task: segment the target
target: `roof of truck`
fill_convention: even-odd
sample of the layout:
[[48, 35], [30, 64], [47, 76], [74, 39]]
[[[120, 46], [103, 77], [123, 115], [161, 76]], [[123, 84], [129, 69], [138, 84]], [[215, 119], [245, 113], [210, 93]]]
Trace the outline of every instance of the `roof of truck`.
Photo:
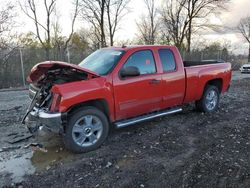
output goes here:
[[124, 45], [120, 47], [108, 47], [105, 49], [110, 49], [121, 50], [125, 50], [125, 51], [133, 49], [142, 49], [149, 48], [151, 49], [158, 48], [156, 49], [161, 48], [172, 48], [175, 46], [165, 45]]

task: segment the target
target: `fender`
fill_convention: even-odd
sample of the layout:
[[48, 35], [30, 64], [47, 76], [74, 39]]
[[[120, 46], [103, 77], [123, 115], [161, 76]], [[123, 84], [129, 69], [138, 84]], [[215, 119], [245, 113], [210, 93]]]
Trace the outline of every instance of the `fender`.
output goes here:
[[195, 99], [198, 100], [202, 97], [204, 89], [209, 81], [220, 79], [222, 82], [221, 94], [222, 93], [224, 93], [227, 89], [227, 87], [231, 79], [231, 74], [228, 73], [231, 73], [231, 64], [229, 63], [225, 64], [216, 64], [217, 70], [216, 68], [215, 70], [213, 65], [204, 65], [208, 67], [207, 69], [202, 69], [204, 70], [199, 71], [198, 75], [198, 85]]
[[61, 101], [59, 107], [59, 112], [64, 113], [62, 112], [67, 112], [71, 107], [76, 105], [82, 103], [98, 99], [103, 99], [107, 102], [110, 114], [110, 118], [112, 122], [115, 118], [114, 111], [114, 107], [113, 94], [112, 96], [113, 91], [112, 84], [108, 82], [107, 81], [106, 77], [99, 77], [93, 79], [68, 83], [61, 85], [54, 85], [51, 90], [53, 93], [57, 93], [61, 95]]

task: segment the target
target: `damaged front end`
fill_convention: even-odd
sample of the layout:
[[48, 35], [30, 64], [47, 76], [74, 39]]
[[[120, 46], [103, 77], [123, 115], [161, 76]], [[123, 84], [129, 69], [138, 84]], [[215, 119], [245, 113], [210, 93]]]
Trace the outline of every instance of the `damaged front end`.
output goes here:
[[[27, 79], [30, 84], [29, 95], [31, 102], [25, 115], [22, 120], [23, 124], [27, 123], [27, 127], [32, 133], [39, 129], [39, 128], [44, 127], [55, 133], [60, 133], [63, 129], [63, 123], [65, 114], [59, 111], [59, 107], [62, 97], [60, 94], [52, 90], [53, 86], [67, 83], [72, 82], [87, 80], [98, 76], [98, 75], [90, 71], [84, 69], [76, 65], [60, 62], [45, 62], [39, 64], [32, 68], [31, 72]], [[29, 122], [36, 122], [35, 125]]]
[[[22, 120], [23, 125], [24, 124], [28, 122], [27, 126], [30, 132], [33, 133], [35, 132], [40, 128], [46, 127], [49, 130], [53, 132], [58, 133], [61, 131], [62, 119], [62, 115], [60, 112], [56, 111], [53, 112], [51, 109], [51, 104], [53, 100], [53, 95], [50, 91], [48, 93], [44, 91], [44, 87], [39, 88], [38, 90], [34, 92], [35, 91], [31, 89], [33, 85], [31, 84], [29, 91], [29, 97], [33, 96], [32, 100], [28, 109], [25, 115]], [[31, 123], [35, 121], [35, 124]]]

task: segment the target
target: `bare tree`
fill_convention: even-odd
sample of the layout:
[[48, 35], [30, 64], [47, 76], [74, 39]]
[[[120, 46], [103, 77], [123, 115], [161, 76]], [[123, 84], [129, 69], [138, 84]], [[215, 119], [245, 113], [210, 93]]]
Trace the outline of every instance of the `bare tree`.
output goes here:
[[5, 3], [0, 9], [0, 47], [1, 51], [0, 58], [1, 62], [4, 63], [8, 60], [8, 58], [13, 52], [16, 48], [17, 46], [13, 45], [12, 46], [13, 40], [16, 37], [12, 31], [13, 31], [13, 29], [16, 25], [16, 23], [14, 19], [17, 16], [15, 12], [15, 7], [14, 5], [10, 3]]
[[147, 8], [147, 15], [142, 15], [139, 22], [138, 21], [137, 26], [139, 33], [140, 37], [143, 41], [143, 43], [148, 44], [155, 44], [157, 36], [157, 31], [159, 28], [159, 21], [157, 17], [157, 12], [158, 12], [157, 8], [155, 4], [155, 0], [144, 0], [144, 2]]
[[65, 43], [64, 47], [64, 51], [67, 49], [68, 45], [71, 40], [74, 33], [74, 28], [77, 16], [78, 16], [79, 12], [79, 0], [75, 0], [74, 5], [73, 15], [72, 20], [71, 27], [71, 31]]
[[[70, 32], [68, 36], [63, 36], [61, 32], [62, 30], [60, 23], [60, 14], [59, 16], [55, 10], [55, 18], [53, 21], [52, 27], [53, 29], [53, 38], [52, 43], [54, 48], [55, 46], [57, 50], [56, 58], [57, 56], [57, 59], [62, 59], [62, 60], [66, 61], [66, 57], [67, 51], [74, 33], [74, 28], [75, 24], [79, 11], [79, 0], [75, 0], [73, 3], [72, 17], [72, 21], [70, 27]], [[59, 57], [60, 54], [60, 58]]]
[[168, 0], [165, 4], [162, 9], [161, 14], [162, 12], [163, 26], [163, 31], [166, 31], [165, 35], [169, 41], [173, 41], [174, 44], [180, 48], [184, 48], [187, 49], [187, 52], [190, 52], [191, 48], [192, 37], [195, 32], [202, 28], [214, 27], [214, 25], [208, 24], [208, 18], [213, 14], [217, 13], [217, 11], [225, 8], [227, 0]]
[[14, 4], [1, 2], [2, 3], [0, 9], [0, 87], [3, 87], [8, 85], [7, 78], [9, 78], [11, 73], [13, 73], [9, 71], [14, 70], [10, 68], [13, 67], [13, 63], [8, 63], [10, 58], [15, 54], [17, 46], [15, 42], [16, 37], [13, 31], [13, 29], [16, 25], [15, 19], [16, 15], [15, 6], [13, 5]]
[[0, 13], [0, 36], [2, 36], [7, 32], [8, 32], [12, 29], [13, 23], [13, 19], [15, 15], [12, 12], [14, 8], [15, 7], [11, 4], [7, 4], [7, 5], [1, 8]]
[[[191, 43], [192, 35], [194, 31], [195, 28], [200, 28], [203, 26], [204, 22], [207, 22], [207, 18], [212, 14], [214, 14], [217, 10], [224, 9], [227, 1], [225, 0], [187, 0], [184, 5], [185, 8], [187, 12], [188, 17], [187, 36], [186, 35], [187, 41], [187, 52], [189, 53], [191, 49]], [[209, 24], [205, 24], [207, 28], [208, 25]]]
[[107, 46], [108, 42], [107, 41], [109, 38], [109, 45], [112, 46], [114, 45], [114, 39], [116, 31], [119, 29], [119, 25], [121, 21], [128, 12], [128, 4], [131, 0], [80, 0], [81, 14], [82, 18], [86, 21], [91, 24], [91, 29], [93, 32], [93, 39], [96, 47], [96, 40], [99, 44], [98, 48]]
[[118, 28], [118, 26], [122, 19], [128, 12], [128, 5], [130, 1], [131, 0], [106, 0], [106, 9], [108, 21], [108, 28], [109, 34], [110, 46], [113, 46], [114, 44], [114, 37], [116, 32]]
[[238, 30], [242, 35], [249, 45], [249, 51], [248, 58], [248, 62], [250, 62], [250, 16], [244, 18], [242, 18], [239, 23], [237, 28]]
[[186, 13], [184, 6], [186, 4], [187, 0], [169, 0], [165, 5], [162, 10], [161, 12], [162, 20], [162, 32], [166, 38], [166, 40], [171, 42], [172, 41], [174, 45], [181, 49], [183, 48], [184, 42], [189, 21], [188, 15]]
[[96, 38], [97, 38], [100, 43], [100, 47], [105, 47], [106, 45], [105, 25], [105, 14], [106, 0], [81, 0], [80, 2], [81, 10], [81, 14], [84, 20], [85, 20], [91, 24], [95, 33]]
[[[49, 60], [50, 58], [51, 38], [51, 16], [54, 10], [55, 10], [56, 0], [45, 0], [43, 1], [44, 7], [46, 14], [46, 22], [42, 24], [42, 20], [38, 18], [38, 12], [37, 7], [38, 9], [37, 1], [35, 0], [26, 0], [24, 5], [21, 4], [21, 2], [20, 2], [21, 8], [26, 15], [31, 19], [32, 19], [35, 25], [36, 31], [36, 35], [39, 41], [45, 50], [46, 56], [46, 60]], [[41, 33], [46, 33], [44, 39], [43, 38], [41, 35]]]
[[[53, 13], [55, 13], [57, 0], [45, 0], [42, 2], [44, 6], [38, 6], [41, 1], [35, 0], [26, 0], [24, 4], [21, 3], [21, 0], [19, 3], [22, 10], [34, 23], [36, 32], [35, 32], [38, 39], [40, 43], [45, 50], [46, 56], [46, 60], [49, 60], [50, 58], [51, 41], [53, 29]], [[74, 26], [75, 22], [78, 12], [79, 3], [78, 0], [75, 0], [75, 5], [71, 26], [71, 32], [65, 42], [64, 48], [64, 52], [65, 51], [68, 45], [68, 44], [72, 37], [74, 30]], [[43, 18], [39, 17], [38, 11], [39, 8], [43, 8], [43, 10], [45, 13], [46, 17], [45, 22], [43, 22]]]
[[55, 9], [54, 15], [55, 19], [53, 19], [52, 26], [52, 30], [53, 30], [51, 38], [51, 48], [53, 48], [53, 54], [51, 56], [53, 55], [53, 59], [61, 60], [62, 58], [63, 60], [65, 59], [64, 55], [65, 56], [63, 52], [63, 48], [65, 43], [64, 41], [66, 40], [65, 37], [62, 36], [62, 30], [61, 26], [59, 22], [60, 16]]

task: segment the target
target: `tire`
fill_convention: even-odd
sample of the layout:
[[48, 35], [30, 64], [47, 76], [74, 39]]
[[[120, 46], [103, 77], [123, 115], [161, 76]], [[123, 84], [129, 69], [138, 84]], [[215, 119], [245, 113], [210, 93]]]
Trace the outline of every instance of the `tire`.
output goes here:
[[[216, 86], [208, 85], [206, 86], [201, 99], [197, 101], [196, 102], [196, 108], [199, 112], [200, 111], [207, 113], [210, 113], [216, 111], [218, 109], [220, 97], [220, 93], [217, 87]], [[214, 98], [213, 96], [214, 93]]]
[[98, 148], [104, 142], [108, 135], [109, 129], [109, 124], [108, 120], [106, 116], [103, 112], [98, 109], [94, 107], [88, 106], [89, 107], [84, 107], [72, 113], [69, 118], [68, 123], [66, 127], [65, 134], [63, 137], [63, 140], [66, 148], [76, 153], [82, 153], [94, 150]]

